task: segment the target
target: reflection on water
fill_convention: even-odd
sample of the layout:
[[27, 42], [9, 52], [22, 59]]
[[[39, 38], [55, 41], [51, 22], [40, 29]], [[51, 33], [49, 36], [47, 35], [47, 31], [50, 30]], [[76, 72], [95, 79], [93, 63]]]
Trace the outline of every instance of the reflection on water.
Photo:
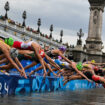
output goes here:
[[105, 89], [101, 88], [99, 89], [90, 90], [76, 91], [64, 91], [44, 93], [33, 93], [25, 95], [26, 94], [22, 95], [9, 96], [1, 97], [0, 100], [0, 105], [105, 105]]

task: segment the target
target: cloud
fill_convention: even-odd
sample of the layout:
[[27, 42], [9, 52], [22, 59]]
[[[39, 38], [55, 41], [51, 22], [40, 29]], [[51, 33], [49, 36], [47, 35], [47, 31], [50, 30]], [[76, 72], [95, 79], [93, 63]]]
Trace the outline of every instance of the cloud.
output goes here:
[[[44, 21], [46, 22], [47, 20], [47, 24], [54, 24], [58, 26], [59, 27], [73, 28], [69, 26], [71, 26], [71, 25], [76, 29], [78, 28], [75, 28], [80, 22], [79, 20], [81, 19], [81, 25], [86, 19], [84, 18], [88, 18], [88, 14], [83, 15], [85, 10], [87, 11], [88, 9], [87, 3], [88, 5], [88, 2], [84, 2], [81, 0], [76, 1], [78, 0], [71, 1], [73, 0], [20, 0], [22, 1], [18, 0], [8, 0], [10, 3], [10, 9], [9, 14], [10, 14], [9, 16], [14, 18], [17, 19], [17, 17], [20, 22], [21, 18], [21, 15], [24, 10], [28, 11], [27, 12], [28, 17], [27, 19], [29, 20], [27, 20], [31, 25], [35, 20], [33, 19], [37, 19], [39, 17], [43, 19], [43, 23]], [[6, 0], [1, 0], [2, 3], [1, 8], [5, 4]], [[4, 13], [4, 8], [2, 8], [2, 12], [3, 11], [2, 13]], [[78, 19], [74, 19], [77, 17], [78, 17]], [[74, 24], [72, 23], [73, 21], [74, 23]], [[81, 3], [82, 2], [84, 3]], [[86, 7], [87, 5], [87, 8]]]

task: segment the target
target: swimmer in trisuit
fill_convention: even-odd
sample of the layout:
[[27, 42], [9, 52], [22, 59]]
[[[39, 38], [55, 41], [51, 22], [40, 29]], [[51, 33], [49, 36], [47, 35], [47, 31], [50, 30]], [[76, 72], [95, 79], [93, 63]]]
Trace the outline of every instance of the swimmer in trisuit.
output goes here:
[[[89, 67], [85, 65], [84, 64], [81, 68], [81, 70], [85, 76], [86, 76], [91, 80], [92, 80], [97, 83], [100, 83], [105, 84], [105, 78], [101, 76], [95, 74], [94, 70], [93, 70]], [[65, 84], [64, 82], [64, 86], [68, 81], [78, 79], [84, 79], [84, 77], [77, 73], [77, 74], [70, 76], [68, 76], [65, 80]], [[77, 68], [78, 68], [78, 67], [77, 66]]]
[[[80, 75], [86, 79], [90, 82], [91, 80], [88, 79], [82, 72], [77, 69], [76, 64], [77, 63], [73, 62], [70, 64], [66, 62], [64, 65], [63, 61], [60, 65], [62, 64], [62, 68], [63, 67], [67, 69], [68, 69], [69, 73], [71, 72], [71, 74], [73, 70], [73, 72], [75, 71], [80, 74]], [[34, 72], [35, 72], [43, 68], [40, 67], [36, 69], [29, 74], [30, 77]], [[54, 68], [53, 71], [56, 71], [58, 69]], [[60, 72], [63, 72], [61, 69]], [[58, 65], [60, 64], [56, 62]], [[66, 71], [66, 70], [65, 69], [65, 71]], [[50, 71], [49, 72], [50, 74]], [[71, 70], [71, 69], [72, 69], [72, 70]]]
[[[57, 76], [53, 71], [51, 67], [50, 66], [52, 66], [58, 70], [60, 70], [60, 67], [49, 57], [45, 54], [44, 59], [44, 63], [46, 67], [47, 68], [48, 68], [51, 73], [52, 71], [54, 75]], [[39, 63], [40, 63], [38, 59], [36, 60], [35, 61], [36, 57], [35, 59], [32, 57], [33, 62], [29, 65], [24, 68], [27, 69], [33, 66], [38, 64]], [[42, 64], [39, 68], [38, 67], [36, 71], [36, 69], [31, 72], [30, 75], [32, 73], [33, 74], [35, 72], [43, 69]], [[28, 56], [30, 56], [29, 53]], [[27, 55], [26, 53], [25, 56]], [[49, 65], [49, 64], [50, 64], [51, 65]]]
[[[24, 68], [27, 69], [33, 66], [38, 64], [39, 63], [40, 63], [38, 58], [37, 60], [37, 58], [32, 51], [29, 51], [25, 52], [24, 50], [24, 52], [21, 50], [17, 51], [20, 53], [18, 54], [24, 54], [25, 57], [27, 58], [27, 57], [32, 61], [34, 61], [29, 65]], [[55, 62], [49, 58], [46, 54], [44, 54], [43, 50], [42, 53], [39, 53], [43, 59], [44, 56], [44, 60], [46, 55], [46, 60], [45, 59], [44, 64], [46, 67], [47, 68], [52, 72], [53, 72], [54, 75], [57, 76], [53, 71], [49, 65], [47, 64], [48, 62], [48, 60], [50, 64], [56, 68], [59, 69], [60, 67], [55, 64], [54, 65]], [[41, 66], [41, 69], [43, 69], [43, 66]], [[45, 61], [47, 60], [47, 63]], [[51, 61], [52, 63], [50, 63]], [[53, 65], [51, 64], [53, 63]], [[45, 77], [45, 74], [44, 75]]]
[[[63, 56], [63, 54], [66, 50], [66, 48], [62, 46], [63, 47], [59, 47], [59, 49], [55, 50], [53, 50], [46, 52], [47, 55], [52, 58], [58, 58], [56, 57], [60, 56], [65, 60], [67, 65], [64, 66], [67, 66], [69, 69], [71, 67], [72, 63], [73, 62], [67, 59], [67, 58]], [[89, 81], [90, 81], [82, 72], [78, 71], [75, 66], [72, 67], [75, 67], [75, 69], [79, 74], [80, 72], [80, 76], [81, 75]], [[30, 76], [35, 72], [39, 70], [40, 69], [42, 68], [40, 67], [30, 73]], [[60, 66], [59, 63], [55, 62], [56, 63]], [[61, 65], [63, 65], [65, 63], [63, 62]], [[57, 61], [58, 61], [58, 59], [54, 59]], [[56, 70], [58, 69], [54, 69], [52, 70]], [[67, 63], [68, 62], [70, 63]], [[50, 74], [50, 71], [49, 72]]]
[[60, 46], [62, 47], [59, 47], [59, 49], [55, 49], [47, 51], [46, 54], [50, 57], [54, 59], [58, 59], [58, 56], [62, 57], [62, 60], [63, 58], [66, 62], [71, 63], [71, 61], [67, 58], [64, 56], [64, 51], [65, 53], [66, 49], [64, 46]]
[[96, 75], [103, 76], [105, 77], [105, 70], [100, 66], [96, 66], [96, 63], [95, 66], [92, 62], [91, 64], [83, 64], [84, 67], [91, 68], [89, 69], [94, 71]]
[[[47, 58], [47, 60], [51, 61], [49, 63], [51, 63], [52, 66], [54, 64], [54, 62], [52, 62], [51, 57], [52, 59], [58, 59], [58, 56], [61, 56], [64, 60], [68, 61], [70, 63], [72, 62], [69, 60], [67, 58], [63, 56], [64, 53], [66, 51], [66, 48], [62, 46], [62, 47], [59, 47], [59, 49], [55, 49], [55, 50], [49, 50], [49, 51], [46, 51], [45, 57]], [[32, 71], [29, 75], [31, 76], [35, 72], [39, 70], [42, 69], [42, 66], [39, 67], [39, 68], [36, 69], [37, 69]], [[55, 70], [60, 70], [59, 66], [58, 68], [53, 69], [55, 71]], [[51, 72], [50, 70], [48, 74]], [[45, 50], [47, 50], [45, 49]], [[57, 66], [57, 65], [55, 64]], [[56, 62], [55, 62], [56, 63]]]
[[[12, 47], [23, 50], [29, 50], [34, 51], [35, 55], [39, 60], [43, 67], [45, 74], [47, 74], [45, 66], [42, 58], [39, 53], [42, 49], [41, 50], [41, 46], [37, 43], [33, 41], [27, 42], [26, 42], [13, 41], [13, 40], [12, 38], [13, 44], [12, 46], [11, 44]], [[6, 42], [9, 46], [10, 41], [11, 42], [10, 38], [6, 38], [8, 39], [5, 39], [5, 44]]]
[[[35, 55], [33, 51], [27, 50], [20, 50], [15, 48], [11, 48], [10, 51], [11, 56], [13, 57], [17, 57], [20, 61], [24, 59], [26, 60], [31, 59], [29, 60], [34, 61], [29, 65], [24, 68], [27, 69], [33, 66], [38, 64], [39, 62], [40, 64], [39, 60]], [[11, 69], [14, 67], [9, 64], [7, 65], [1, 66], [0, 68], [3, 69]], [[51, 68], [48, 64], [44, 62], [45, 66], [52, 72], [53, 72]], [[8, 59], [4, 59], [0, 61], [0, 64], [3, 63], [9, 62], [6, 60]], [[43, 57], [44, 55], [42, 54], [45, 54], [40, 52], [39, 54], [40, 54], [43, 59]], [[58, 76], [54, 73], [52, 73], [56, 76]], [[43, 67], [42, 68], [43, 70]], [[44, 75], [45, 77], [45, 74]]]
[[[13, 59], [11, 58], [10, 52], [9, 52], [11, 48], [1, 40], [0, 40], [0, 51], [3, 54], [1, 57], [1, 58], [4, 56], [7, 58], [7, 60], [10, 62], [10, 66], [11, 64], [14, 66], [14, 68], [16, 68], [21, 73], [21, 75], [23, 75], [26, 79], [27, 77], [26, 74], [25, 74], [23, 66], [21, 64], [17, 58], [14, 59], [15, 60], [15, 62], [13, 61]], [[19, 67], [21, 67], [21, 69]], [[15, 62], [17, 62], [15, 63]]]

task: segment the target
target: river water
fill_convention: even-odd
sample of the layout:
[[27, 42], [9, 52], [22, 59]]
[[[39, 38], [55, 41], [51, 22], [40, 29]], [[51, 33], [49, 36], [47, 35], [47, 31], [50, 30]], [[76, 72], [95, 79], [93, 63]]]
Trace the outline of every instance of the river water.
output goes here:
[[8, 96], [0, 97], [0, 105], [105, 105], [105, 89], [101, 88], [97, 88], [99, 89], [84, 90], [80, 91], [60, 91], [54, 92], [38, 93], [22, 94], [12, 96]]

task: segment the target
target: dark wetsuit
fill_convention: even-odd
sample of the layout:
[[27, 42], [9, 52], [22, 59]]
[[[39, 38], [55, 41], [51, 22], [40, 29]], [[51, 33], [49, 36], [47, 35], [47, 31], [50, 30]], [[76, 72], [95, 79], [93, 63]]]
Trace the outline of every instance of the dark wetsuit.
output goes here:
[[49, 57], [53, 58], [58, 59], [59, 54], [58, 56], [58, 54], [54, 54], [53, 55], [52, 50], [48, 51], [46, 53]]
[[88, 77], [86, 78], [90, 78], [88, 79], [95, 81], [96, 83], [100, 83], [99, 79], [101, 78], [97, 77], [89, 71], [86, 71], [82, 73], [86, 76]]
[[[37, 59], [37, 57], [35, 57], [35, 54], [33, 53], [32, 54], [28, 54], [25, 56], [24, 54], [19, 54], [18, 57], [19, 60], [23, 60], [24, 59], [24, 60], [31, 60], [31, 61], [35, 61], [36, 62], [39, 63], [39, 60]], [[27, 55], [29, 55], [27, 56]], [[30, 56], [28, 57], [28, 56]]]
[[92, 80], [92, 78], [93, 74], [91, 72], [87, 71], [85, 71], [84, 74], [86, 76], [88, 76], [86, 77]]
[[105, 71], [100, 69], [96, 70], [94, 70], [96, 75], [103, 76], [105, 75]]
[[0, 55], [3, 54], [3, 53], [0, 49]]
[[38, 63], [39, 63], [39, 61], [37, 57], [36, 58], [35, 53], [30, 53], [32, 54], [26, 54], [29, 55], [31, 57], [30, 60], [34, 61]]

